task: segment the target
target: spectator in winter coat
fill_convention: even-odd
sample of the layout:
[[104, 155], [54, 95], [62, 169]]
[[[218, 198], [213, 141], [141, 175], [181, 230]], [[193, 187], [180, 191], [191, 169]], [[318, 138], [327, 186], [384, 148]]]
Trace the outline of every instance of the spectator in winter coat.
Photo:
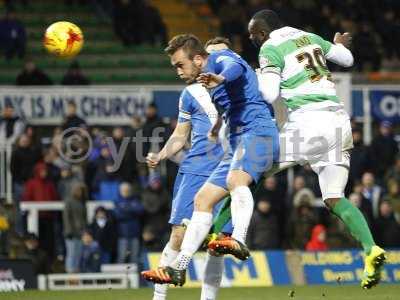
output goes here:
[[369, 150], [367, 146], [363, 144], [362, 135], [362, 131], [356, 128], [352, 132], [354, 148], [352, 149], [351, 154], [349, 174], [349, 182], [348, 187], [350, 191], [355, 183], [361, 179], [362, 175], [365, 171], [369, 169], [370, 160], [369, 159]]
[[263, 186], [259, 188], [255, 191], [255, 197], [256, 201], [263, 198], [267, 198], [271, 205], [271, 209], [278, 218], [278, 235], [281, 239], [284, 235], [285, 231], [285, 220], [287, 216], [287, 212], [285, 208], [285, 201], [281, 201], [286, 198], [286, 187], [284, 182], [278, 182], [278, 177], [274, 176], [269, 177], [265, 178]]
[[[55, 183], [48, 177], [48, 168], [44, 162], [38, 162], [34, 168], [34, 177], [25, 183], [23, 195], [22, 199], [25, 201], [55, 201], [60, 199], [56, 189]], [[63, 249], [63, 242], [62, 238], [61, 221], [58, 217], [58, 214], [51, 212], [39, 212], [39, 235], [41, 247], [46, 250], [51, 258], [55, 255], [62, 255]]]
[[5, 54], [5, 58], [8, 60], [12, 59], [14, 56], [18, 56], [19, 59], [23, 58], [25, 54], [26, 40], [26, 33], [25, 28], [23, 24], [17, 20], [15, 12], [13, 10], [9, 10], [6, 14], [6, 17], [0, 21], [0, 48]]
[[49, 263], [50, 259], [45, 251], [39, 247], [39, 240], [36, 235], [32, 233], [28, 233], [24, 239], [25, 249], [25, 253], [20, 257], [28, 259], [32, 262], [35, 274], [48, 274], [50, 271], [50, 267]]
[[43, 160], [46, 165], [48, 172], [48, 177], [57, 185], [61, 177], [61, 168], [65, 166], [65, 161], [60, 156], [58, 151], [55, 147], [51, 146], [43, 151]]
[[365, 172], [362, 177], [362, 194], [365, 199], [366, 199], [371, 203], [372, 207], [373, 217], [377, 218], [379, 214], [379, 201], [381, 197], [382, 192], [382, 188], [378, 185], [375, 182], [375, 176], [370, 172]]
[[48, 178], [48, 170], [46, 165], [42, 162], [37, 162], [34, 168], [34, 176], [26, 182], [24, 189], [23, 198], [24, 201], [52, 201], [59, 200], [59, 198], [54, 182]]
[[306, 194], [300, 199], [294, 208], [288, 222], [286, 235], [288, 247], [291, 249], [305, 249], [305, 247], [310, 238], [312, 229], [317, 223], [317, 217], [311, 205], [312, 201]]
[[82, 250], [80, 260], [80, 272], [85, 273], [89, 273], [100, 272], [101, 260], [100, 248], [97, 242], [93, 238], [93, 236], [90, 230], [84, 230], [82, 234]]
[[64, 234], [66, 246], [66, 251], [65, 268], [68, 273], [72, 273], [79, 272], [79, 262], [81, 255], [81, 250], [82, 246], [81, 241], [81, 235], [86, 226], [86, 210], [87, 192], [86, 186], [82, 183], [76, 183], [72, 188], [71, 197], [65, 200], [65, 207], [63, 211]]
[[381, 201], [379, 208], [379, 216], [375, 222], [376, 226], [375, 231], [376, 242], [385, 247], [398, 247], [400, 244], [400, 220], [398, 217], [396, 220], [392, 207], [388, 201]]
[[326, 243], [326, 227], [321, 224], [317, 224], [312, 230], [311, 238], [309, 241], [306, 246], [306, 250], [311, 251], [323, 251], [328, 250], [328, 246]]
[[136, 166], [137, 160], [135, 156], [135, 152], [131, 152], [129, 148], [124, 149], [126, 140], [125, 130], [121, 127], [115, 127], [112, 132], [112, 140], [114, 144], [117, 153], [121, 153], [120, 164], [116, 172], [119, 178], [123, 181], [131, 182], [137, 178], [137, 170]]
[[132, 196], [131, 185], [128, 183], [122, 183], [120, 186], [120, 196], [115, 207], [115, 214], [117, 222], [118, 232], [118, 263], [125, 263], [128, 256], [128, 263], [138, 263], [140, 251], [140, 238], [142, 230], [142, 217], [144, 213], [144, 208], [138, 198]]
[[9, 105], [5, 105], [1, 112], [0, 119], [0, 140], [2, 144], [12, 145], [23, 132], [25, 124], [21, 118], [15, 114], [13, 106]]
[[22, 72], [17, 76], [16, 81], [16, 85], [21, 85], [19, 86], [26, 85], [51, 85], [53, 84], [52, 80], [48, 77], [48, 75], [41, 70], [37, 68], [36, 64], [32, 61], [27, 61], [24, 66], [24, 68]]
[[267, 198], [263, 198], [258, 201], [256, 205], [256, 209], [253, 214], [250, 224], [248, 232], [248, 241], [247, 245], [252, 249], [259, 250], [272, 249], [276, 249], [280, 246], [278, 234], [279, 234], [278, 225], [278, 219], [276, 214], [271, 211], [271, 204]]
[[87, 128], [87, 124], [85, 120], [81, 118], [77, 115], [77, 106], [75, 102], [71, 101], [67, 103], [66, 114], [66, 116], [63, 121], [62, 125], [62, 129], [65, 130], [75, 127], [80, 128]]
[[94, 239], [98, 242], [100, 248], [101, 258], [101, 263], [106, 264], [111, 263], [113, 257], [115, 257], [115, 252], [117, 248], [117, 233], [116, 222], [110, 213], [104, 207], [100, 206], [96, 209], [94, 219], [90, 226], [90, 229], [93, 234]]
[[69, 68], [67, 72], [64, 76], [61, 83], [63, 85], [89, 85], [90, 83], [89, 79], [84, 75], [83, 75], [79, 64], [76, 60], [69, 66]]
[[92, 187], [94, 191], [93, 196], [94, 200], [99, 200], [116, 201], [119, 197], [119, 188], [121, 180], [117, 174], [114, 169], [114, 165], [113, 161], [109, 160], [103, 165], [98, 166], [101, 167], [96, 176], [93, 182], [93, 186]]
[[163, 242], [168, 231], [164, 224], [167, 224], [169, 215], [168, 208], [170, 201], [170, 197], [162, 183], [159, 174], [154, 173], [149, 176], [148, 187], [142, 192], [142, 201], [145, 212], [145, 223], [143, 233], [144, 246], [147, 248], [151, 247], [152, 250], [162, 250]]
[[143, 154], [145, 158], [149, 151], [153, 152], [157, 152], [161, 149], [162, 145], [162, 141], [165, 141], [166, 133], [167, 133], [166, 129], [166, 125], [158, 115], [157, 107], [153, 102], [146, 108], [146, 119], [142, 128], [143, 132], [143, 137], [149, 138], [148, 142], [144, 143], [143, 149], [144, 153]]
[[[72, 169], [70, 165], [66, 164], [65, 165], [61, 167], [61, 173], [60, 171], [61, 178], [58, 183], [57, 187], [58, 193], [63, 201], [65, 201], [72, 198], [73, 187], [78, 183], [81, 182], [78, 177], [78, 176], [72, 173]], [[79, 237], [80, 239], [80, 234]]]
[[18, 138], [16, 148], [12, 151], [10, 165], [10, 169], [13, 181], [13, 197], [14, 205], [16, 209], [16, 220], [15, 229], [17, 233], [21, 236], [23, 236], [24, 232], [22, 217], [22, 213], [20, 210], [20, 203], [24, 189], [24, 186], [27, 180], [33, 176], [33, 171], [35, 164], [39, 161], [40, 157], [40, 151], [33, 146], [32, 147], [31, 139], [28, 135], [23, 134]]
[[23, 185], [27, 180], [33, 176], [33, 170], [35, 165], [40, 158], [40, 152], [32, 146], [30, 138], [25, 134], [23, 134], [18, 138], [16, 146], [11, 155], [10, 170], [13, 178], [13, 182], [19, 185]]
[[372, 141], [370, 147], [370, 156], [374, 173], [377, 178], [381, 178], [385, 175], [385, 171], [392, 167], [394, 163], [396, 156], [399, 151], [397, 144], [394, 138], [393, 131], [391, 122], [384, 121], [380, 124], [379, 133]]

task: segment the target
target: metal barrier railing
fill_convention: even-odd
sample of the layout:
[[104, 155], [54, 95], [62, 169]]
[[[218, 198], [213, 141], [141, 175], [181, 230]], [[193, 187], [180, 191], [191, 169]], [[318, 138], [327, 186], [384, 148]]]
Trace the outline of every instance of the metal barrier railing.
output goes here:
[[[25, 201], [20, 203], [20, 207], [21, 211], [28, 212], [27, 223], [27, 230], [38, 235], [39, 233], [39, 211], [61, 211], [65, 208], [65, 203], [61, 201], [45, 201], [35, 202]], [[102, 206], [108, 209], [113, 209], [115, 204], [111, 201], [86, 201], [87, 213], [87, 221], [91, 222], [94, 216], [97, 207]]]

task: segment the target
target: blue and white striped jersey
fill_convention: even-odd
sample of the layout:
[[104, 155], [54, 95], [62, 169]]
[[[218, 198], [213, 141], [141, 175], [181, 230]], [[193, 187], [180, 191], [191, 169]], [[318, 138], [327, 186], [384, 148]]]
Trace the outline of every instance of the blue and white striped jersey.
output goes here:
[[188, 86], [182, 91], [179, 102], [179, 110], [178, 123], [187, 122], [191, 122], [191, 147], [184, 159], [181, 163], [179, 171], [183, 173], [188, 173], [209, 176], [221, 160], [224, 154], [222, 144], [209, 141], [207, 135], [217, 120], [218, 114], [216, 109], [207, 90], [200, 84], [196, 83]]

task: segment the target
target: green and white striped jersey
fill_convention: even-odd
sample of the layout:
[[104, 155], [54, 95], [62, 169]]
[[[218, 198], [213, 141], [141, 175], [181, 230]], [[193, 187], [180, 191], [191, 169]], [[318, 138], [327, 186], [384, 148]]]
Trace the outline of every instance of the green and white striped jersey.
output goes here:
[[263, 44], [260, 50], [259, 57], [260, 69], [261, 73], [272, 72], [279, 74], [281, 77], [280, 89], [281, 87], [281, 97], [285, 99], [285, 102], [289, 110], [294, 110], [308, 104], [328, 101], [326, 104], [333, 102], [339, 104], [339, 100], [336, 94], [335, 85], [331, 78], [331, 74], [326, 65], [326, 61], [325, 57], [333, 44], [314, 34], [290, 27], [284, 27], [272, 32], [269, 39]]

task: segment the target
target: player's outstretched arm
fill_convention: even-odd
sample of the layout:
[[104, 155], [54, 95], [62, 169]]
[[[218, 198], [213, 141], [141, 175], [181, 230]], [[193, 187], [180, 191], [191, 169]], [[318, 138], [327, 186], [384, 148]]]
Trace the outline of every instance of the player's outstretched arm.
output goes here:
[[146, 158], [147, 165], [151, 168], [155, 168], [161, 161], [167, 159], [171, 157], [184, 148], [191, 130], [191, 122], [183, 122], [182, 123], [178, 123], [174, 131], [162, 149], [159, 153], [149, 153]]
[[352, 37], [349, 33], [345, 32], [347, 33], [342, 34], [340, 33], [336, 33], [334, 39], [334, 43], [331, 47], [329, 51], [326, 55], [326, 59], [339, 65], [345, 67], [351, 67], [355, 61], [351, 52], [347, 47], [350, 45]]

